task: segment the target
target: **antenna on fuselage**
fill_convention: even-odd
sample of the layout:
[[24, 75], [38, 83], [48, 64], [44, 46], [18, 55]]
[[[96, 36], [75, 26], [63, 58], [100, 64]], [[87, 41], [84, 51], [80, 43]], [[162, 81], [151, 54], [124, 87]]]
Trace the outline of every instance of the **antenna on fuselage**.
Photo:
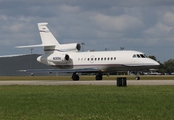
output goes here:
[[120, 50], [123, 50], [121, 51], [125, 50], [125, 47], [120, 47]]
[[31, 55], [34, 48], [30, 48], [31, 53]]
[[83, 42], [81, 43], [82, 47], [82, 52], [84, 52], [84, 47], [85, 43]]

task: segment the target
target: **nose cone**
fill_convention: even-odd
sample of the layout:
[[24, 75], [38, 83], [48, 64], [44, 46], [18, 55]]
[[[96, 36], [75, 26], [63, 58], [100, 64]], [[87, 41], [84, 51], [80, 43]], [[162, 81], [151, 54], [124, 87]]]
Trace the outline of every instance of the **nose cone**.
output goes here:
[[159, 63], [155, 61], [154, 65], [155, 64], [157, 66], [161, 65]]
[[41, 62], [41, 56], [39, 56], [38, 58], [37, 56], [37, 61], [40, 62]]
[[158, 68], [160, 64], [156, 61], [151, 59], [151, 64], [153, 68]]

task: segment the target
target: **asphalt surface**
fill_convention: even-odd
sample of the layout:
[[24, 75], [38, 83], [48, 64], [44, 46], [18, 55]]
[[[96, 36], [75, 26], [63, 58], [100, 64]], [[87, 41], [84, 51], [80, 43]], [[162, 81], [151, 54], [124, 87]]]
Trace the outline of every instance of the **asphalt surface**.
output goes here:
[[[110, 80], [94, 81], [60, 81], [46, 80], [48, 81], [44, 80], [35, 81], [31, 80], [33, 81], [0, 81], [0, 85], [117, 85], [117, 81], [115, 80]], [[174, 80], [127, 80], [127, 85], [174, 85]]]

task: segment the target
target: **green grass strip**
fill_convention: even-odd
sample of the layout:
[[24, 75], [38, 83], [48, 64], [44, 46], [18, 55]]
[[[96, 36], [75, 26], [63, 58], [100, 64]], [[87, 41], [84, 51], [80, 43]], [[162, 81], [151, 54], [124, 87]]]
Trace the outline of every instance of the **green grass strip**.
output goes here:
[[126, 87], [106, 86], [0, 86], [0, 119], [25, 120], [56, 120], [54, 119], [63, 120], [129, 120], [148, 120], [165, 120], [163, 119], [170, 120], [174, 119], [173, 113], [174, 113], [174, 86], [130, 86]]
[[[9, 80], [72, 80], [71, 77], [72, 76], [0, 76], [0, 81]], [[141, 80], [174, 80], [174, 75], [150, 75], [148, 76], [144, 75], [139, 76], [141, 77]], [[135, 76], [127, 75], [111, 75], [109, 76], [103, 75], [103, 80], [116, 80], [117, 77], [127, 77], [127, 80], [135, 80]], [[95, 80], [95, 75], [87, 76], [82, 75], [81, 77], [80, 75], [80, 80]]]

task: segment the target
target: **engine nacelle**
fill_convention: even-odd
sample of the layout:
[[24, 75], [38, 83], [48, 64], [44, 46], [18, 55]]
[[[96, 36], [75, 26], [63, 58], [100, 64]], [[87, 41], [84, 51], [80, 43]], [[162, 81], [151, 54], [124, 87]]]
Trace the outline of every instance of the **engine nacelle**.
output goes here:
[[37, 60], [37, 61], [45, 64], [49, 64], [50, 62], [53, 63], [67, 63], [70, 59], [69, 55], [67, 54], [54, 54], [47, 56], [48, 55], [43, 55], [38, 57]]
[[70, 57], [69, 59], [69, 55], [65, 54], [62, 54], [58, 55], [52, 55], [47, 58], [48, 61], [53, 62], [60, 62], [64, 63], [69, 61]]
[[67, 51], [79, 51], [81, 49], [81, 45], [77, 43], [72, 43], [68, 44], [60, 44], [60, 46], [58, 48], [59, 51], [64, 51], [62, 52]]

